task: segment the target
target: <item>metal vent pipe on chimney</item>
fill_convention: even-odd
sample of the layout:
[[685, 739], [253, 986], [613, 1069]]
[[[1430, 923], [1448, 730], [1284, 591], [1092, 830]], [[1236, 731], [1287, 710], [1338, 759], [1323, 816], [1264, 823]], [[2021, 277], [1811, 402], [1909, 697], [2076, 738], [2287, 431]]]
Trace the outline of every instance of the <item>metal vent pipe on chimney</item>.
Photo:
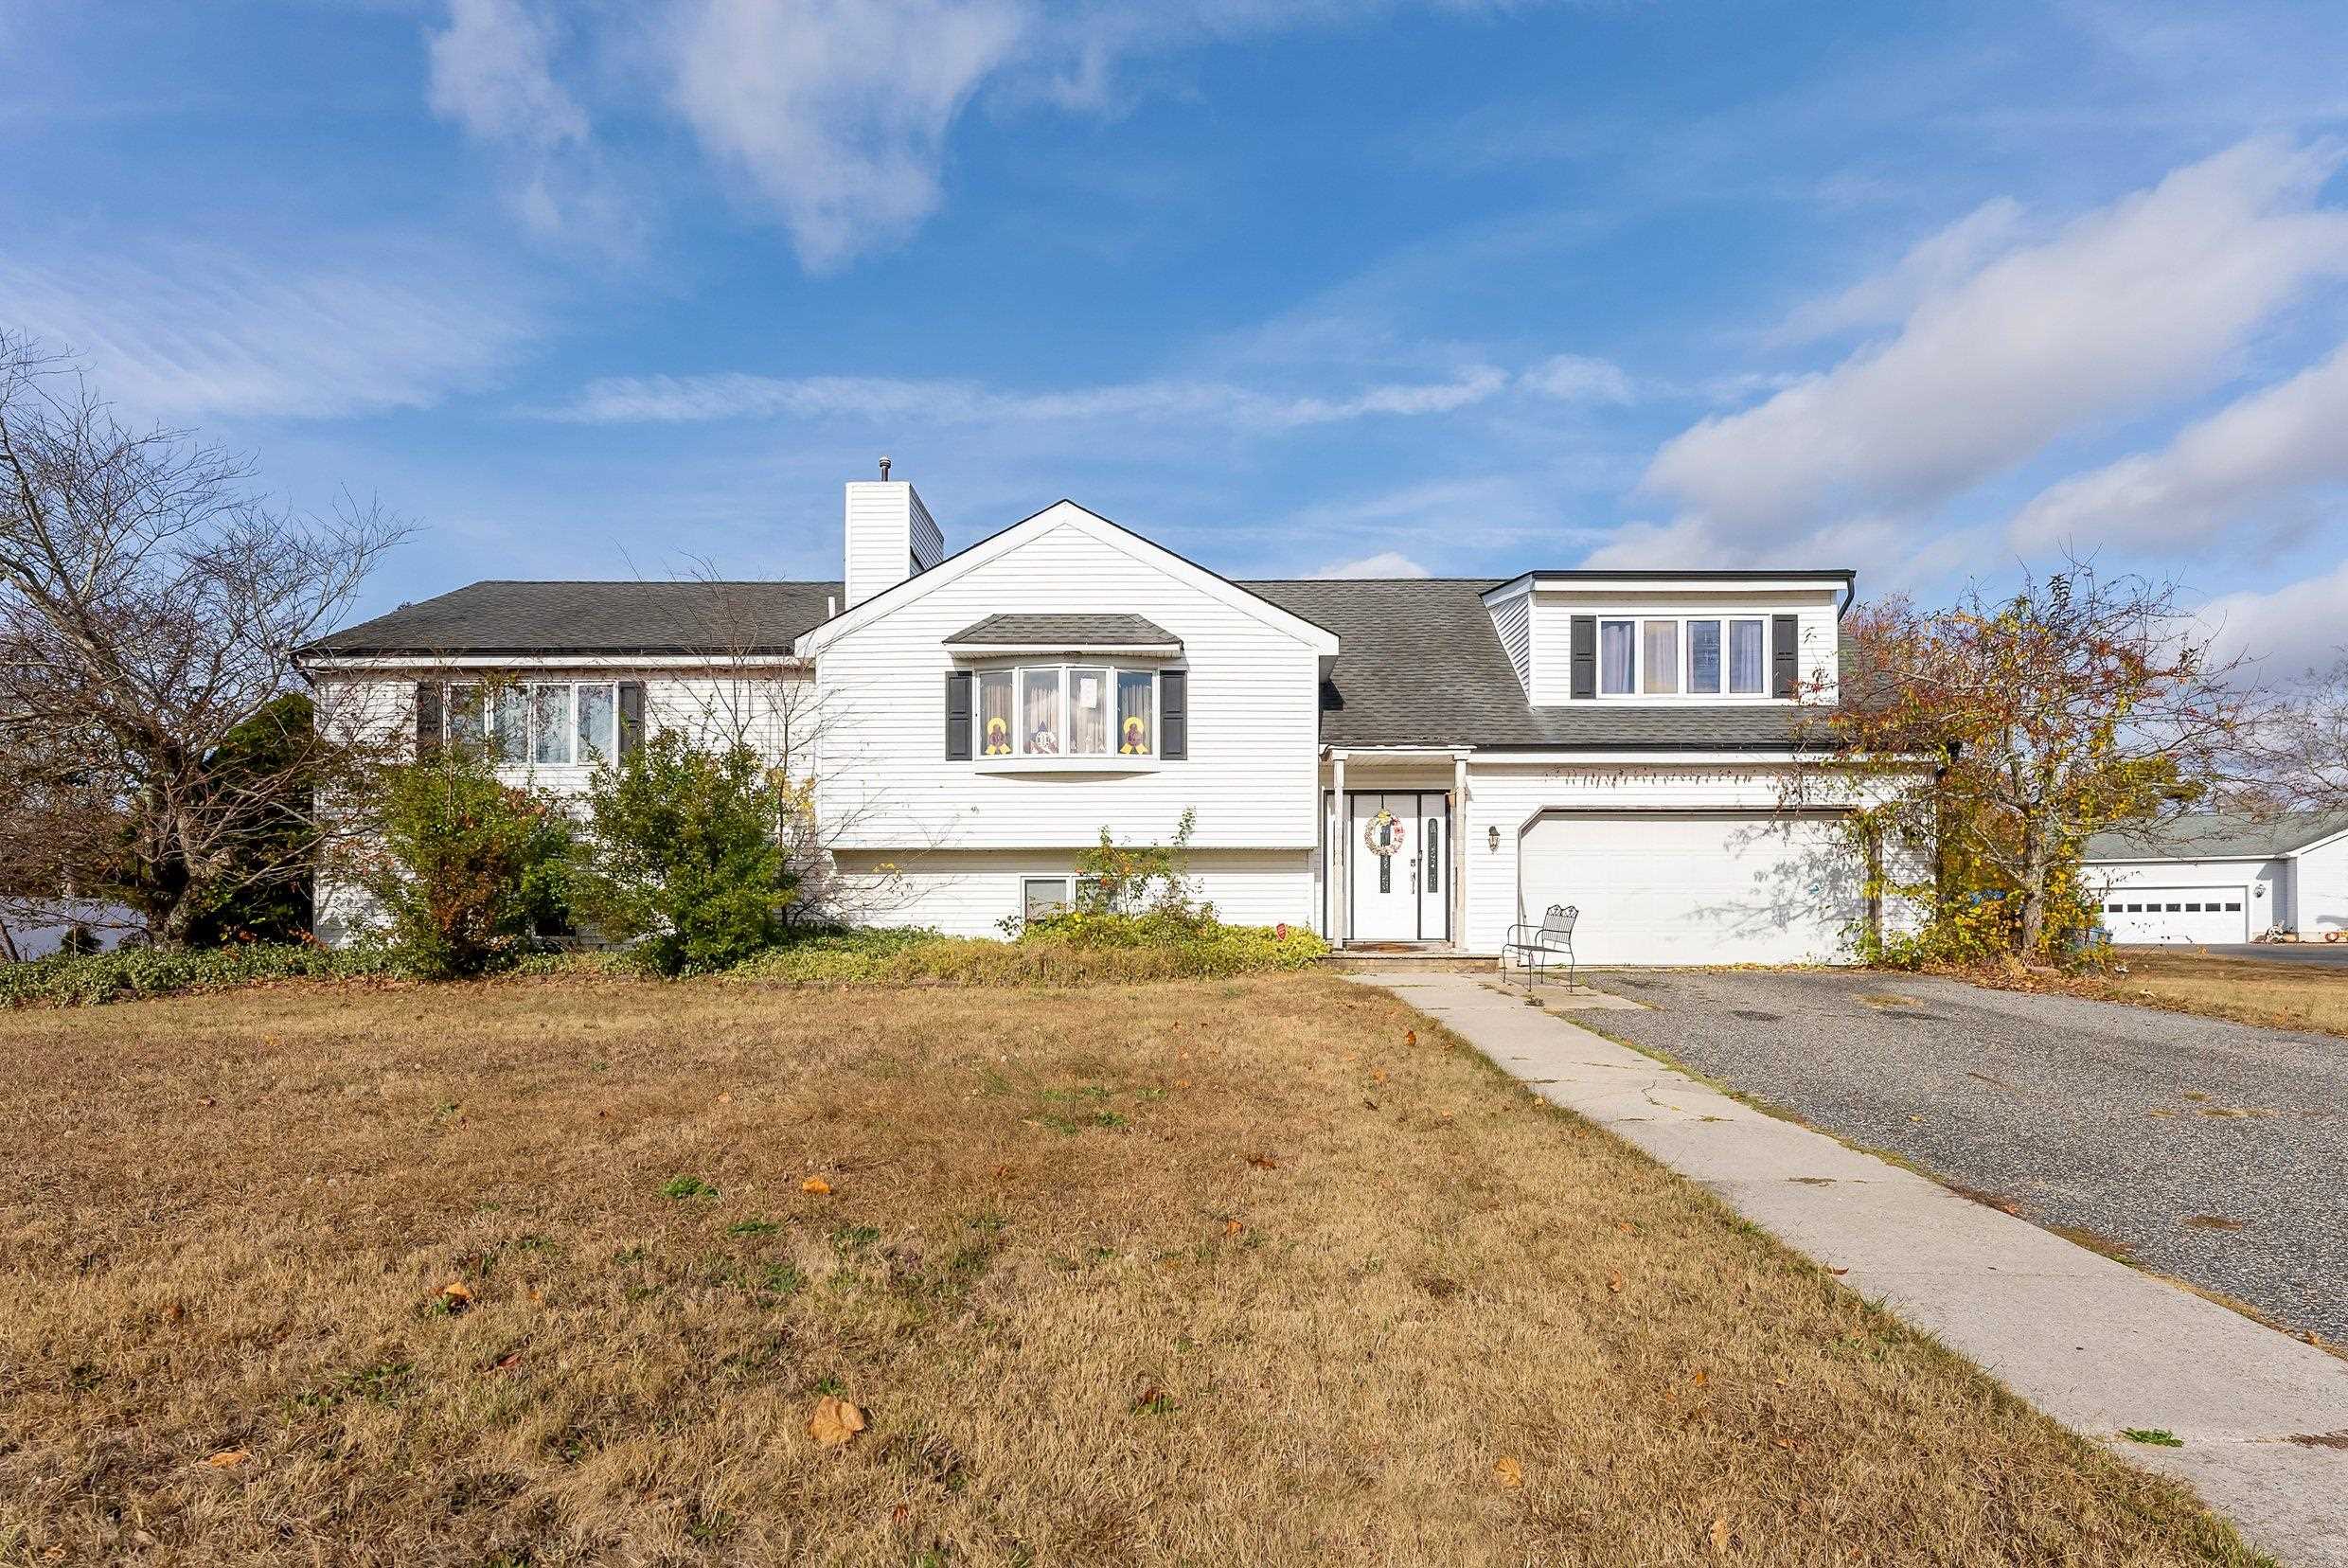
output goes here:
[[880, 479], [885, 482], [889, 477], [892, 460], [888, 454], [881, 454], [879, 459], [879, 467]]

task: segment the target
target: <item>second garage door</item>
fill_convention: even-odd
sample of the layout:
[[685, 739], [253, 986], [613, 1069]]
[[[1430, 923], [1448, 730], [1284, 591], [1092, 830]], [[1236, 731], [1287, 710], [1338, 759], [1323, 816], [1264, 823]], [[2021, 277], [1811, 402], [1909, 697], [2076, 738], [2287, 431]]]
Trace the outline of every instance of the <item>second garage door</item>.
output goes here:
[[2246, 886], [2193, 886], [2189, 887], [2132, 887], [2113, 890], [2105, 897], [2102, 918], [2115, 943], [2245, 943], [2249, 937]]
[[1520, 903], [1525, 920], [1538, 922], [1548, 904], [1573, 904], [1582, 911], [1574, 939], [1577, 956], [1584, 964], [1660, 964], [1788, 963], [1848, 958], [1850, 930], [1865, 912], [1860, 874], [1833, 818], [1758, 813], [1556, 811], [1543, 813], [1524, 830], [1520, 865]]

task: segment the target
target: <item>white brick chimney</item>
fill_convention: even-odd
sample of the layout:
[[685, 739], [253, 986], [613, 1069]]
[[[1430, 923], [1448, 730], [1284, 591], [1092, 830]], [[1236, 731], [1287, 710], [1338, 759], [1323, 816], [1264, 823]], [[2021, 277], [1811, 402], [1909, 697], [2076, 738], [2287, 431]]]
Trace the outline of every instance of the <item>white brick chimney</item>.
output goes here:
[[938, 563], [944, 554], [941, 530], [909, 482], [886, 479], [890, 460], [880, 460], [883, 478], [878, 481], [852, 481], [845, 484], [844, 561], [845, 611]]

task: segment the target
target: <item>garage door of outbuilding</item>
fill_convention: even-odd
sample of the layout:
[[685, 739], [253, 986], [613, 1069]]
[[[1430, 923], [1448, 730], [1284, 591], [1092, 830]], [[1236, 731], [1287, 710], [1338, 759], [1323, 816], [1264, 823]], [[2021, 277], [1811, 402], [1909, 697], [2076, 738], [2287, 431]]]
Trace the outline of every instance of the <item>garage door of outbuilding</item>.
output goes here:
[[1852, 933], [1866, 917], [1862, 871], [1835, 815], [1760, 812], [1552, 810], [1527, 823], [1521, 841], [1519, 894], [1522, 919], [1537, 922], [1549, 904], [1574, 905], [1581, 911], [1574, 941], [1582, 964], [1679, 965], [1828, 961], [1848, 958]]
[[2111, 890], [2103, 900], [2102, 921], [2114, 942], [2125, 944], [2180, 943], [2188, 944], [2242, 943], [2250, 939], [2247, 886], [2130, 887]]

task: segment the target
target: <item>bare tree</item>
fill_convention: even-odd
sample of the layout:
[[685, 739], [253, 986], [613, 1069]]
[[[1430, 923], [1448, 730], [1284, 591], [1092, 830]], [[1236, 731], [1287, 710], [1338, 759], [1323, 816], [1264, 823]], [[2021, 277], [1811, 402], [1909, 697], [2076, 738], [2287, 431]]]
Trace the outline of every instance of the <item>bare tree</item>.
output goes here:
[[199, 913], [239, 891], [306, 876], [312, 848], [305, 829], [311, 798], [353, 761], [341, 739], [323, 736], [280, 700], [300, 689], [294, 653], [340, 616], [373, 563], [407, 531], [379, 508], [344, 499], [329, 517], [308, 516], [276, 504], [255, 487], [252, 462], [175, 430], [125, 428], [75, 367], [18, 334], [0, 331], [0, 699], [14, 754], [65, 761], [84, 802], [99, 801], [117, 826], [116, 851], [80, 888], [86, 897], [111, 891], [139, 910], [158, 941], [183, 942]]
[[1857, 650], [1837, 704], [1807, 725], [1817, 759], [1801, 772], [1798, 789], [1871, 780], [1867, 831], [1933, 849], [1940, 874], [1928, 892], [1941, 907], [1985, 891], [2016, 900], [2015, 945], [2025, 957], [2045, 957], [2065, 931], [2058, 905], [2077, 901], [2077, 871], [2087, 837], [2106, 826], [2175, 814], [2244, 775], [2244, 738], [2256, 724], [2264, 701], [2244, 680], [2241, 662], [2215, 660], [2179, 608], [2176, 585], [2134, 576], [2106, 577], [2077, 561], [2001, 598], [1973, 586], [1950, 607], [1924, 612], [1896, 599], [1853, 617]]
[[2348, 654], [2326, 669], [2312, 671], [2286, 694], [2254, 734], [2258, 778], [2243, 796], [2254, 809], [2348, 811]]

